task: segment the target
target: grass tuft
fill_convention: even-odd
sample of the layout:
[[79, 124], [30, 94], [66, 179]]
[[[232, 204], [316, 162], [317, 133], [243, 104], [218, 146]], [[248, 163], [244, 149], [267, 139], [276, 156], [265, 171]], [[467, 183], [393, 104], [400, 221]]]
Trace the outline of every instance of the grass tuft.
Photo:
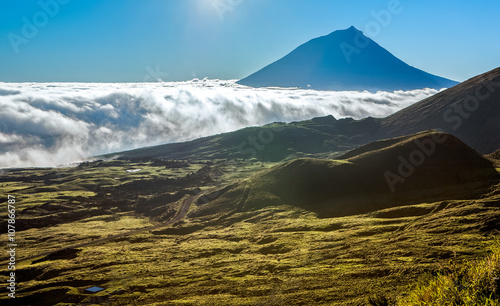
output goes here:
[[395, 303], [385, 296], [380, 294], [376, 294], [367, 298], [368, 305], [373, 306], [390, 306], [395, 305]]
[[492, 248], [492, 252], [482, 259], [460, 263], [452, 262], [449, 272], [439, 274], [430, 280], [425, 284], [418, 287], [411, 291], [409, 295], [400, 301], [397, 305], [414, 306], [451, 305], [451, 306], [460, 305], [469, 306], [476, 305], [489, 306], [500, 305], [500, 243], [498, 240]]

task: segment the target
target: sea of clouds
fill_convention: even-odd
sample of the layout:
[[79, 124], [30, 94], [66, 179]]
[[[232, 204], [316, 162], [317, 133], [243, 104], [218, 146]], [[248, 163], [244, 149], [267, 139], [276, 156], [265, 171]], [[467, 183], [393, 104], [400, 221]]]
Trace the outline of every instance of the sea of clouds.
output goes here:
[[63, 165], [89, 159], [95, 155], [172, 142], [184, 141], [210, 135], [273, 122], [286, 122], [309, 119], [330, 114], [337, 118], [350, 117], [357, 119], [369, 116], [383, 117], [436, 93], [434, 89], [388, 92], [342, 92], [271, 88], [256, 89], [238, 85], [234, 81], [196, 80], [186, 82], [122, 83], [0, 83], [0, 168], [35, 166], [39, 167]]

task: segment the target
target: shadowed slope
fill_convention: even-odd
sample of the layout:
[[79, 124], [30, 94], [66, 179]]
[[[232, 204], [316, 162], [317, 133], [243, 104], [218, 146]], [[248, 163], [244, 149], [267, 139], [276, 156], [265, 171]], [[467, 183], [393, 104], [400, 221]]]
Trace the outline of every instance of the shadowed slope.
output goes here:
[[489, 158], [492, 159], [500, 160], [500, 149], [499, 149], [494, 152], [486, 156]]
[[454, 87], [427, 98], [383, 119], [380, 132], [386, 133], [380, 137], [392, 137], [414, 133], [426, 129], [438, 129], [454, 135], [483, 154], [492, 152], [500, 146], [500, 93], [500, 67], [488, 72], [470, 79]]
[[383, 208], [407, 204], [419, 200], [433, 198], [451, 198], [465, 194], [456, 194], [455, 187], [466, 184], [498, 179], [499, 175], [491, 163], [452, 135], [430, 131], [396, 139], [392, 139], [368, 145], [356, 150], [357, 155], [346, 154], [342, 160], [299, 159], [274, 167], [259, 174], [226, 193], [218, 199], [201, 208], [196, 215], [219, 210], [236, 211], [256, 209], [271, 205], [292, 205], [307, 209], [325, 217], [363, 213]]

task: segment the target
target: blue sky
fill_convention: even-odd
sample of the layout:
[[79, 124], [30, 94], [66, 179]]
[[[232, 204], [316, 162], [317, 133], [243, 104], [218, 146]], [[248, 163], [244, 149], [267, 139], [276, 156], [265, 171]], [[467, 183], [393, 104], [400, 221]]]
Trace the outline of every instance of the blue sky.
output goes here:
[[[460, 81], [500, 66], [500, 42], [497, 31], [500, 27], [500, 1], [488, 0], [479, 2], [465, 1], [360, 0], [356, 1], [324, 0], [98, 0], [12, 0], [0, 2], [0, 82], [25, 82], [29, 81], [132, 82], [150, 80], [159, 77], [167, 81], [191, 79], [195, 76], [199, 78], [239, 79], [278, 59], [308, 40], [352, 25], [364, 31], [369, 23], [378, 22], [381, 30], [371, 38], [408, 64], [434, 74]], [[381, 24], [371, 13], [387, 10], [393, 1], [399, 2], [402, 11], [392, 15], [388, 24]], [[34, 25], [34, 29], [26, 26], [26, 21]], [[44, 11], [43, 6], [48, 7], [49, 14]]]

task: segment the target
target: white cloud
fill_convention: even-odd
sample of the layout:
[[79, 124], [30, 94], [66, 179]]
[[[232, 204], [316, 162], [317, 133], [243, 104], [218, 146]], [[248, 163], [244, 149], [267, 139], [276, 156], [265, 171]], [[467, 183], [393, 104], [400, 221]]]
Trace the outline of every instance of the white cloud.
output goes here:
[[438, 92], [432, 89], [389, 92], [340, 92], [291, 89], [253, 89], [238, 85], [231, 81], [206, 80], [198, 82], [133, 83], [0, 83], [0, 167], [45, 166], [54, 166], [83, 160], [93, 155], [177, 141], [182, 141], [276, 121], [288, 122], [332, 114], [335, 118], [350, 117], [357, 119], [369, 116], [383, 117]]

